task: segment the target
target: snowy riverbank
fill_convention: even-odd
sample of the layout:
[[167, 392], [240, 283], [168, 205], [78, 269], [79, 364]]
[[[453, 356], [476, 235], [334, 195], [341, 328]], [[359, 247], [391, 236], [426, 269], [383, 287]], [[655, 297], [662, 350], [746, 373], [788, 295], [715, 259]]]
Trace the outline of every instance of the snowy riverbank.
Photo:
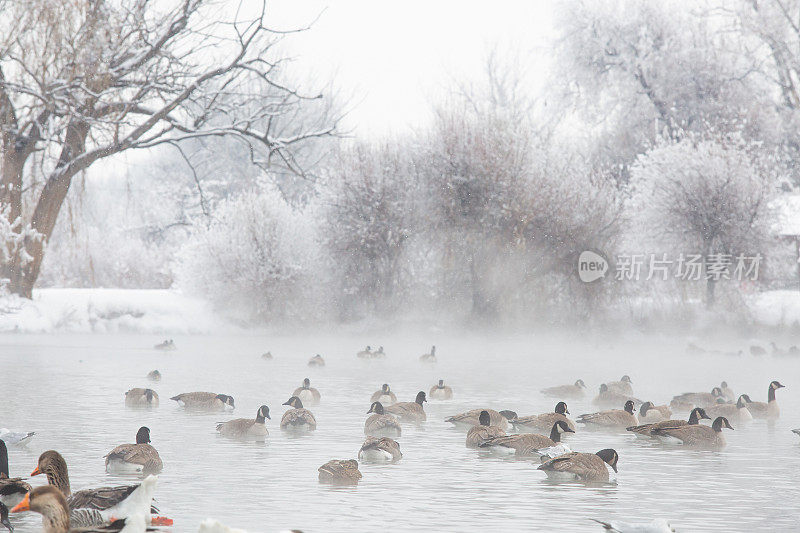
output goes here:
[[9, 296], [0, 299], [0, 332], [43, 333], [55, 332], [110, 333], [122, 332], [159, 334], [198, 333], [218, 332], [231, 327], [214, 314], [210, 305], [202, 300], [184, 296], [173, 290], [79, 289], [35, 289], [33, 301]]

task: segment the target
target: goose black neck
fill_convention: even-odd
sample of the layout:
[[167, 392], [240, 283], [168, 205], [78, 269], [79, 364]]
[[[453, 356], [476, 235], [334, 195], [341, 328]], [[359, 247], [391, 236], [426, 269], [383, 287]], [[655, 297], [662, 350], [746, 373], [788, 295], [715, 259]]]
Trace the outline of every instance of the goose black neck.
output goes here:
[[8, 454], [6, 446], [4, 442], [0, 439], [0, 478], [9, 477], [9, 473]]
[[689, 425], [697, 425], [699, 422], [699, 418], [698, 413], [696, 409], [693, 409], [690, 415], [688, 422]]
[[558, 425], [554, 424], [551, 430], [550, 437], [551, 440], [555, 443], [559, 443], [561, 440], [560, 433], [558, 429]]
[[768, 401], [771, 402], [776, 400], [775, 391], [775, 389], [770, 385], [769, 389], [768, 390]]
[[258, 413], [257, 412], [256, 423], [263, 424], [265, 424], [265, 420], [266, 420], [265, 416], [262, 415], [260, 409]]

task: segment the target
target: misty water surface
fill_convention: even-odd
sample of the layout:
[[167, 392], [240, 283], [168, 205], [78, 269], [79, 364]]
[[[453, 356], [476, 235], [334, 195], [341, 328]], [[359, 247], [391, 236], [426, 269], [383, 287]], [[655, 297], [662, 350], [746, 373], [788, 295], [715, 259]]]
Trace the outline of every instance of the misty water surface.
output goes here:
[[[255, 531], [276, 531], [287, 528], [315, 531], [426, 530], [601, 531], [589, 518], [643, 520], [665, 516], [681, 531], [768, 531], [796, 529], [800, 519], [797, 484], [800, 473], [800, 439], [789, 430], [800, 425], [800, 359], [685, 355], [685, 338], [660, 337], [593, 341], [575, 335], [559, 337], [518, 336], [493, 339], [468, 335], [415, 334], [406, 336], [174, 337], [178, 351], [162, 353], [150, 348], [159, 338], [144, 336], [39, 336], [7, 335], [0, 337], [0, 366], [3, 372], [1, 427], [38, 432], [28, 449], [10, 449], [12, 476], [29, 475], [42, 451], [55, 448], [68, 459], [73, 490], [134, 481], [105, 474], [103, 456], [118, 444], [132, 441], [139, 426], [147, 424], [165, 465], [156, 494], [163, 515], [175, 519], [174, 531], [195, 531], [202, 518], [215, 517], [230, 526]], [[681, 391], [707, 390], [726, 379], [736, 393], [747, 392], [756, 400], [765, 401], [769, 380], [778, 379], [787, 387], [777, 392], [783, 415], [774, 427], [758, 421], [725, 434], [729, 444], [723, 452], [695, 452], [636, 440], [633, 435], [580, 432], [568, 439], [573, 450], [592, 452], [611, 446], [621, 455], [616, 483], [598, 487], [548, 483], [530, 460], [501, 459], [464, 447], [464, 434], [443, 421], [445, 416], [478, 407], [513, 410], [523, 415], [550, 411], [556, 402], [537, 393], [542, 387], [585, 380], [591, 392], [583, 402], [568, 402], [573, 417], [596, 409], [589, 403], [600, 382], [631, 375], [636, 396], [662, 404]], [[395, 465], [360, 465], [364, 477], [356, 488], [333, 488], [317, 483], [317, 468], [331, 458], [355, 458], [364, 438], [363, 427], [372, 392], [388, 381], [401, 401], [411, 401], [418, 390], [427, 390], [441, 377], [456, 390], [453, 401], [426, 403], [428, 422], [419, 428], [406, 424], [400, 442], [404, 458]], [[308, 437], [290, 438], [278, 428], [285, 401], [306, 376], [322, 394], [322, 404], [313, 408], [319, 429]], [[216, 435], [215, 422], [235, 417], [253, 417], [261, 403], [271, 407], [270, 436], [266, 445], [232, 442]], [[235, 414], [187, 414], [168, 397], [195, 389], [233, 394], [237, 407]], [[134, 386], [155, 388], [162, 406], [149, 412], [126, 409], [123, 402], [124, 392]], [[384, 345], [388, 360], [363, 362], [354, 355], [367, 344]], [[41, 516], [29, 513], [12, 517], [19, 533], [39, 531]], [[425, 366], [417, 357], [436, 343], [439, 363]], [[306, 361], [317, 352], [327, 359], [326, 368], [307, 368]], [[161, 382], [152, 384], [144, 376], [156, 367], [164, 374]], [[719, 348], [747, 348], [748, 342], [731, 342]], [[269, 349], [276, 358], [270, 362], [259, 356]]]

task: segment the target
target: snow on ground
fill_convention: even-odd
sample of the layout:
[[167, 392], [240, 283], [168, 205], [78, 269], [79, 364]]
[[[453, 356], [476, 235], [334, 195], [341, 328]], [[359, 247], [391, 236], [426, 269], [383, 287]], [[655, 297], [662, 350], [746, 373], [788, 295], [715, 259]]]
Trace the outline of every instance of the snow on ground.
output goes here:
[[763, 292], [752, 296], [749, 302], [749, 305], [755, 320], [758, 324], [768, 326], [792, 326], [796, 324], [800, 324], [800, 291], [784, 290], [771, 291]]
[[186, 297], [173, 290], [86, 289], [68, 289], [50, 288], [35, 290], [32, 301], [12, 296], [0, 297], [0, 332], [50, 333], [55, 332], [109, 333], [126, 332], [164, 334], [217, 332], [231, 327], [214, 314], [210, 305], [202, 300]]

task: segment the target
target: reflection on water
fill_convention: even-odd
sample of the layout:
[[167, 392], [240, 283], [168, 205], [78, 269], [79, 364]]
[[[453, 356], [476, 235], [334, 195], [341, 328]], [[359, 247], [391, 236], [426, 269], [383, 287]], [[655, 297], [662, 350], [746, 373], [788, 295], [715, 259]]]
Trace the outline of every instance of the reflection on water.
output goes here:
[[[679, 531], [768, 531], [796, 529], [800, 519], [797, 488], [800, 471], [800, 439], [789, 430], [800, 425], [800, 360], [790, 359], [685, 356], [685, 340], [657, 338], [597, 345], [587, 340], [560, 341], [518, 337], [486, 340], [471, 337], [435, 338], [381, 338], [389, 358], [369, 362], [355, 357], [368, 339], [299, 336], [295, 338], [239, 337], [176, 338], [177, 351], [155, 352], [153, 338], [132, 336], [0, 336], [0, 368], [3, 372], [0, 427], [38, 432], [28, 449], [10, 448], [12, 476], [30, 474], [41, 451], [56, 448], [67, 460], [74, 489], [131, 482], [131, 478], [105, 474], [103, 456], [119, 443], [133, 442], [138, 426], [147, 425], [165, 466], [157, 490], [157, 506], [176, 522], [175, 531], [194, 531], [206, 516], [255, 532], [297, 528], [307, 531], [426, 530], [526, 530], [601, 531], [589, 518], [647, 521], [657, 516], [668, 518]], [[539, 389], [584, 379], [591, 394], [582, 401], [568, 401], [572, 417], [594, 410], [590, 397], [602, 381], [617, 379], [629, 373], [637, 397], [663, 404], [679, 392], [706, 390], [726, 379], [737, 394], [747, 391], [754, 400], [765, 401], [769, 381], [777, 378], [788, 387], [777, 392], [783, 416], [773, 427], [759, 421], [724, 433], [729, 445], [722, 452], [692, 451], [636, 438], [631, 434], [580, 431], [565, 438], [573, 450], [591, 452], [611, 447], [620, 454], [619, 472], [609, 484], [552, 483], [536, 467], [538, 463], [465, 448], [465, 433], [442, 421], [446, 416], [477, 407], [514, 410], [521, 416], [552, 410], [556, 401], [541, 396]], [[419, 390], [428, 391], [441, 377], [454, 388], [454, 400], [425, 403], [428, 421], [420, 427], [405, 424], [399, 440], [404, 457], [397, 464], [360, 464], [363, 479], [357, 487], [320, 485], [316, 469], [329, 460], [355, 458], [364, 439], [363, 426], [372, 393], [387, 382], [401, 401], [412, 401]], [[283, 434], [278, 427], [283, 403], [306, 376], [322, 395], [321, 404], [311, 408], [319, 425], [310, 435]], [[233, 418], [254, 416], [261, 403], [272, 409], [267, 443], [242, 443], [218, 436], [214, 424]], [[237, 407], [234, 413], [193, 413], [182, 410], [168, 397], [199, 389], [234, 395]], [[123, 392], [133, 387], [151, 387], [159, 393], [162, 405], [154, 410], [125, 409]], [[29, 513], [15, 519], [18, 532], [39, 531], [40, 517]], [[417, 357], [436, 343], [438, 364], [421, 364]], [[325, 356], [327, 367], [310, 369], [305, 364], [315, 352]], [[156, 367], [162, 374], [161, 382], [151, 382], [144, 376]], [[260, 358], [269, 349], [274, 360]]]

